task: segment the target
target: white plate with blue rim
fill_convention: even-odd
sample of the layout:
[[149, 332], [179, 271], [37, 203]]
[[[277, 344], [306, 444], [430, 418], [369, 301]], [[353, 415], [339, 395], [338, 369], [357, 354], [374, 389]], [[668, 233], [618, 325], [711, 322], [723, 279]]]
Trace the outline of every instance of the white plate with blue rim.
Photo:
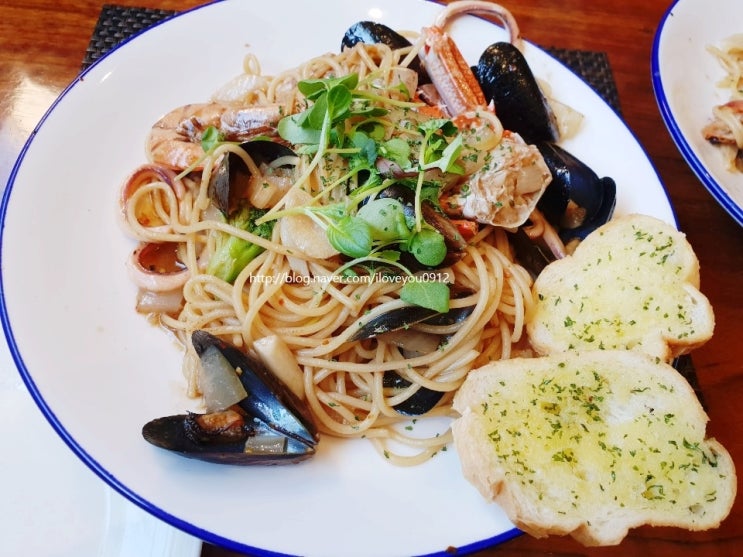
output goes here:
[[731, 170], [719, 149], [703, 138], [702, 129], [712, 118], [712, 108], [730, 100], [730, 92], [717, 86], [725, 74], [724, 69], [708, 50], [708, 46], [719, 46], [721, 42], [734, 34], [743, 32], [740, 1], [736, 0], [716, 0], [713, 5], [703, 0], [678, 0], [668, 8], [657, 28], [652, 51], [652, 83], [657, 102], [663, 119], [678, 149], [690, 167], [715, 200], [723, 207], [736, 222], [743, 225], [743, 172]]
[[161, 521], [130, 502], [94, 475], [65, 445], [40, 412], [26, 388], [19, 374], [15, 372], [10, 353], [4, 341], [0, 340], [0, 407], [5, 417], [0, 423], [0, 434], [4, 448], [0, 455], [0, 490], [3, 500], [0, 534], [4, 555], [32, 555], [36, 557], [197, 557], [201, 554], [201, 541]]
[[[214, 90], [240, 72], [245, 53], [254, 52], [269, 75], [298, 64], [311, 56], [338, 50], [344, 30], [357, 21], [372, 19], [399, 30], [431, 25], [441, 6], [420, 0], [324, 0], [321, 4], [292, 0], [275, 0], [270, 3], [226, 0], [188, 11], [137, 36], [97, 62], [64, 92], [41, 121], [14, 168], [2, 205], [2, 320], [16, 364], [39, 407], [77, 456], [122, 495], [161, 519], [197, 537], [235, 550], [262, 555], [346, 556], [447, 555], [453, 547], [463, 554], [502, 542], [519, 534], [498, 506], [486, 503], [462, 475], [455, 450], [443, 451], [421, 466], [398, 468], [382, 460], [368, 442], [322, 439], [316, 457], [296, 465], [279, 467], [231, 467], [182, 458], [149, 445], [140, 436], [142, 425], [151, 419], [197, 407], [186, 395], [179, 350], [166, 335], [134, 312], [135, 289], [126, 276], [123, 265], [133, 245], [116, 224], [119, 186], [132, 169], [144, 162], [143, 144], [148, 130], [161, 115], [182, 104], [207, 100]], [[618, 191], [616, 214], [639, 212], [676, 222], [665, 191], [643, 149], [612, 108], [570, 70], [530, 43], [525, 55], [537, 77], [550, 83], [553, 95], [586, 115], [578, 135], [562, 144], [601, 175], [614, 177]], [[471, 63], [488, 45], [506, 37], [503, 30], [481, 18], [459, 18], [449, 30]]]

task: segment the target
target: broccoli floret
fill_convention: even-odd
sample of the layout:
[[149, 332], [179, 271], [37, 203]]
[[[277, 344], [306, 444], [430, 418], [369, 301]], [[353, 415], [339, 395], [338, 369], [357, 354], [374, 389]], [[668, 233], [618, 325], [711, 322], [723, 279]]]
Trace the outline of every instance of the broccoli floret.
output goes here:
[[[264, 248], [243, 239], [222, 232], [218, 232], [215, 252], [212, 256], [207, 267], [207, 272], [229, 283], [233, 283], [245, 266], [262, 252]], [[253, 207], [245, 206], [226, 221], [231, 225], [267, 239], [271, 238], [275, 221], [271, 220], [258, 225], [254, 222], [267, 212]]]

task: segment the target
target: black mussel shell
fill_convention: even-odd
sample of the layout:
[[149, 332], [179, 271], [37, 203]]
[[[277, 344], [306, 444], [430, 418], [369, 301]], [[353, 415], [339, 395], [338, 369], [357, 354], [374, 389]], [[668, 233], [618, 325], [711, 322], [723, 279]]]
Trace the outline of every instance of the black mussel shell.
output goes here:
[[545, 249], [528, 236], [521, 226], [513, 232], [509, 233], [510, 243], [514, 250], [516, 259], [530, 274], [532, 278], [536, 278], [548, 264], [555, 260], [555, 257], [549, 250]]
[[[341, 42], [341, 50], [346, 47], [350, 48], [359, 43], [372, 44], [385, 44], [393, 49], [398, 49], [412, 46], [409, 40], [386, 25], [377, 22], [369, 21], [361, 21], [352, 25], [345, 33]], [[408, 66], [418, 74], [419, 84], [429, 83], [430, 79], [421, 64], [419, 59], [415, 58]]]
[[538, 207], [550, 222], [559, 222], [570, 200], [587, 210], [587, 214], [594, 214], [602, 204], [603, 192], [597, 187], [598, 175], [584, 163], [565, 149], [552, 142], [537, 142], [536, 145], [540, 152], [552, 175], [552, 180], [545, 191], [539, 202]]
[[[222, 160], [212, 176], [208, 190], [209, 197], [222, 212], [228, 216], [238, 209], [245, 198], [251, 174], [243, 159], [235, 153], [229, 152]], [[274, 141], [262, 139], [255, 139], [243, 143], [239, 146], [253, 159], [257, 165], [271, 162], [283, 156], [295, 156], [294, 152], [284, 144]]]
[[159, 418], [146, 423], [142, 430], [143, 438], [154, 445], [189, 457], [216, 463], [243, 465], [288, 463], [303, 460], [313, 455], [319, 436], [308, 407], [301, 402], [283, 383], [260, 362], [206, 331], [197, 331], [192, 334], [192, 344], [200, 357], [211, 347], [217, 348], [236, 372], [248, 395], [236, 405], [222, 411], [205, 414], [192, 413]]
[[[473, 311], [475, 306], [465, 306], [458, 308], [452, 308], [447, 312], [440, 312], [419, 306], [411, 305], [396, 308], [360, 324], [356, 333], [348, 339], [352, 341], [373, 338], [379, 335], [408, 328], [413, 325], [420, 323], [435, 326], [447, 326], [462, 323]], [[473, 293], [469, 290], [450, 286], [451, 298], [460, 299]]]
[[[423, 387], [421, 387], [408, 398], [392, 407], [401, 414], [412, 416], [418, 416], [424, 414], [434, 408], [443, 397], [444, 392], [436, 391]], [[389, 370], [384, 373], [383, 380], [383, 386], [387, 388], [402, 389], [409, 387], [412, 383], [408, 380], [403, 378], [395, 371]]]
[[559, 231], [560, 238], [566, 243], [576, 239], [582, 240], [593, 231], [610, 220], [614, 212], [616, 204], [616, 183], [611, 177], [603, 177], [599, 179], [597, 186], [603, 192], [602, 199], [602, 203], [598, 209], [593, 215], [589, 216], [578, 226], [571, 228], [564, 228]]
[[[552, 175], [552, 180], [546, 189], [537, 206], [551, 224], [557, 227], [563, 241], [575, 238], [582, 238], [591, 231], [609, 220], [612, 216], [616, 201], [616, 186], [614, 180], [607, 177], [601, 178], [587, 165], [559, 145], [549, 142], [535, 143]], [[577, 206], [583, 215], [581, 219], [566, 226], [566, 211]]]
[[499, 42], [491, 45], [483, 52], [474, 71], [488, 102], [493, 101], [497, 115], [505, 128], [519, 134], [529, 143], [540, 141], [558, 141], [559, 131], [556, 118], [523, 55], [513, 44], [506, 42]]
[[146, 423], [142, 430], [143, 437], [154, 446], [178, 453], [186, 457], [220, 464], [243, 465], [268, 465], [294, 463], [311, 457], [315, 451], [314, 447], [288, 439], [282, 452], [246, 452], [246, 441], [260, 430], [259, 425], [246, 423], [241, 426], [235, 426], [231, 432], [226, 434], [222, 431], [206, 431], [198, 422], [208, 415], [189, 413], [158, 418]]
[[239, 378], [249, 395], [237, 404], [248, 414], [254, 417], [273, 430], [304, 444], [315, 445], [320, 438], [308, 407], [304, 404], [271, 372], [259, 361], [208, 332], [199, 330], [192, 333], [192, 343], [199, 356], [210, 346], [216, 346], [232, 366], [239, 371]]
[[372, 338], [385, 333], [406, 328], [417, 323], [424, 321], [440, 313], [434, 310], [415, 305], [410, 305], [394, 309], [364, 322], [359, 325], [357, 330], [348, 340], [353, 341]]

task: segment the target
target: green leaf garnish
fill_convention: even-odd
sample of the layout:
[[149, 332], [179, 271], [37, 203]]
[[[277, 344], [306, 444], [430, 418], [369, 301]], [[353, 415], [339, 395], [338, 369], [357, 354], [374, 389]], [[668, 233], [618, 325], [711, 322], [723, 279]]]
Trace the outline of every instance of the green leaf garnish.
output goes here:
[[383, 198], [370, 200], [358, 210], [356, 216], [367, 223], [374, 239], [380, 242], [387, 243], [407, 239], [411, 234], [405, 214], [405, 209], [402, 203], [396, 199], [388, 198]]
[[363, 161], [362, 163], [365, 168], [371, 169], [379, 156], [377, 148], [377, 142], [369, 135], [362, 132], [356, 131], [351, 138], [351, 141], [354, 147], [358, 149], [358, 153], [354, 156], [354, 161]]
[[[422, 170], [438, 168], [445, 172], [457, 174], [463, 174], [464, 168], [457, 162], [463, 146], [463, 138], [457, 131], [456, 127], [450, 120], [434, 119], [423, 123], [419, 127], [424, 136], [419, 157], [419, 164]], [[446, 138], [453, 137], [451, 141]]]
[[358, 258], [366, 256], [371, 252], [373, 245], [372, 232], [368, 224], [364, 221], [356, 217], [346, 215], [336, 222], [327, 227], [327, 237], [331, 245], [340, 252], [350, 257]]
[[312, 145], [314, 148], [321, 138], [321, 130], [303, 125], [305, 119], [303, 114], [289, 116], [284, 118], [279, 121], [277, 129], [281, 137], [296, 145]]
[[431, 227], [425, 225], [421, 230], [414, 233], [408, 242], [407, 248], [421, 264], [428, 266], [435, 266], [440, 264], [444, 259], [447, 253], [447, 249], [443, 235]]
[[358, 74], [353, 73], [345, 76], [332, 78], [302, 80], [297, 85], [300, 92], [310, 100], [315, 101], [319, 97], [334, 87], [342, 86], [350, 90], [355, 89], [358, 85]]
[[450, 291], [448, 285], [442, 282], [433, 281], [429, 281], [414, 279], [405, 283], [400, 292], [400, 298], [404, 301], [443, 313], [449, 312]]
[[202, 134], [201, 143], [202, 148], [205, 153], [210, 153], [220, 142], [224, 141], [224, 135], [214, 126], [208, 126]]
[[[438, 207], [440, 185], [431, 181], [429, 170], [440, 170], [446, 173], [462, 174], [464, 170], [459, 158], [463, 148], [463, 140], [456, 125], [449, 119], [433, 119], [401, 128], [388, 115], [394, 110], [416, 107], [415, 103], [393, 99], [379, 94], [370, 85], [374, 76], [367, 76], [361, 85], [358, 73], [345, 76], [301, 81], [297, 86], [309, 103], [303, 112], [283, 118], [278, 127], [280, 136], [294, 144], [298, 154], [313, 154], [313, 159], [295, 185], [304, 183], [314, 169], [330, 160], [329, 156], [342, 157], [347, 161], [349, 171], [334, 176], [322, 185], [322, 190], [314, 193], [313, 202], [304, 207], [270, 211], [266, 219], [292, 214], [306, 214], [325, 229], [329, 241], [336, 250], [354, 259], [340, 266], [336, 272], [343, 273], [352, 266], [376, 265], [414, 276], [399, 260], [401, 251], [409, 251], [422, 265], [435, 267], [445, 260], [447, 249], [443, 236], [424, 221], [421, 202], [428, 200]], [[400, 296], [407, 302], [442, 311], [448, 311], [449, 291], [447, 284], [412, 280], [403, 285]], [[399, 180], [379, 162], [381, 158], [414, 175], [405, 179], [405, 185], [415, 192], [414, 211], [393, 198], [374, 199], [380, 191]], [[336, 192], [345, 186], [346, 197], [342, 202], [324, 205], [329, 192]], [[410, 97], [401, 84], [400, 91]]]
[[392, 161], [403, 169], [410, 167], [410, 155], [411, 151], [410, 144], [401, 138], [392, 138], [379, 145], [379, 155]]

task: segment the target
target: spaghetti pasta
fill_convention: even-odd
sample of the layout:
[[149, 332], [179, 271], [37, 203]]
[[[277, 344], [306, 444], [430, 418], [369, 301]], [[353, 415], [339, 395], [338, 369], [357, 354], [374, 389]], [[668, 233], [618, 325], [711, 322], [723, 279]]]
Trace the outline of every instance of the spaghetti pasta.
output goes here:
[[[435, 432], [418, 436], [412, 426], [419, 418], [400, 411], [401, 405], [422, 390], [440, 394], [440, 400], [425, 417], [451, 418], [450, 400], [470, 370], [491, 360], [503, 359], [528, 350], [524, 322], [532, 303], [530, 274], [515, 261], [505, 229], [483, 224], [452, 261], [439, 265], [432, 277], [462, 294], [449, 300], [450, 312], [461, 309], [466, 317], [453, 323], [423, 322], [404, 326], [424, 338], [436, 338], [436, 349], [426, 353], [402, 347], [394, 331], [356, 340], [354, 335], [365, 322], [412, 306], [400, 296], [407, 283], [424, 280], [426, 273], [400, 272], [401, 263], [388, 253], [392, 246], [386, 244], [355, 266], [335, 248], [331, 257], [318, 257], [306, 243], [329, 244], [316, 216], [292, 213], [291, 192], [301, 189], [313, 205], [330, 206], [367, 187], [359, 176], [350, 174], [348, 160], [340, 153], [297, 149], [297, 154], [272, 164], [256, 161], [236, 142], [223, 141], [177, 174], [169, 175], [155, 159], [147, 166], [160, 169], [125, 185], [122, 199], [124, 220], [131, 235], [142, 243], [173, 243], [179, 270], [187, 275], [177, 305], [151, 312], [151, 317], [177, 337], [185, 349], [183, 368], [190, 396], [200, 396], [198, 359], [188, 340], [194, 330], [204, 330], [250, 352], [257, 339], [276, 335], [291, 350], [301, 371], [306, 400], [322, 433], [343, 438], [368, 438], [380, 454], [396, 464], [409, 465], [425, 461], [451, 442], [447, 419]], [[213, 101], [224, 117], [234, 106], [251, 107], [279, 104], [283, 115], [296, 115], [312, 105], [298, 87], [299, 82], [355, 75], [367, 99], [374, 99], [375, 119], [407, 120], [412, 125], [432, 119], [407, 88], [408, 62], [416, 56], [418, 46], [396, 50], [380, 45], [358, 45], [339, 54], [326, 54], [274, 77], [264, 76], [254, 55], [245, 58], [244, 73], [217, 91]], [[266, 235], [233, 223], [216, 209], [210, 191], [221, 163], [231, 153], [241, 158], [261, 187], [272, 191], [265, 196], [260, 219], [276, 224]], [[225, 238], [233, 238], [258, 247], [260, 251], [230, 281], [206, 271]], [[322, 232], [318, 238], [289, 238], [282, 234], [282, 221], [300, 218], [307, 236]], [[169, 149], [183, 149], [187, 142], [181, 130], [173, 130]], [[415, 175], [413, 179], [447, 181], [441, 169]], [[399, 125], [396, 138], [413, 143], [420, 140]], [[205, 127], [193, 113], [189, 125]], [[366, 203], [382, 190], [378, 187], [363, 199]], [[408, 222], [412, 231], [422, 223]], [[391, 373], [400, 380], [391, 385]]]
[[718, 61], [725, 72], [723, 79], [718, 82], [717, 86], [728, 92], [730, 100], [723, 104], [714, 106], [712, 110], [713, 121], [704, 128], [703, 133], [708, 140], [719, 146], [724, 155], [729, 169], [743, 171], [743, 115], [743, 34], [736, 34], [727, 38], [718, 46], [708, 46], [708, 50]]

